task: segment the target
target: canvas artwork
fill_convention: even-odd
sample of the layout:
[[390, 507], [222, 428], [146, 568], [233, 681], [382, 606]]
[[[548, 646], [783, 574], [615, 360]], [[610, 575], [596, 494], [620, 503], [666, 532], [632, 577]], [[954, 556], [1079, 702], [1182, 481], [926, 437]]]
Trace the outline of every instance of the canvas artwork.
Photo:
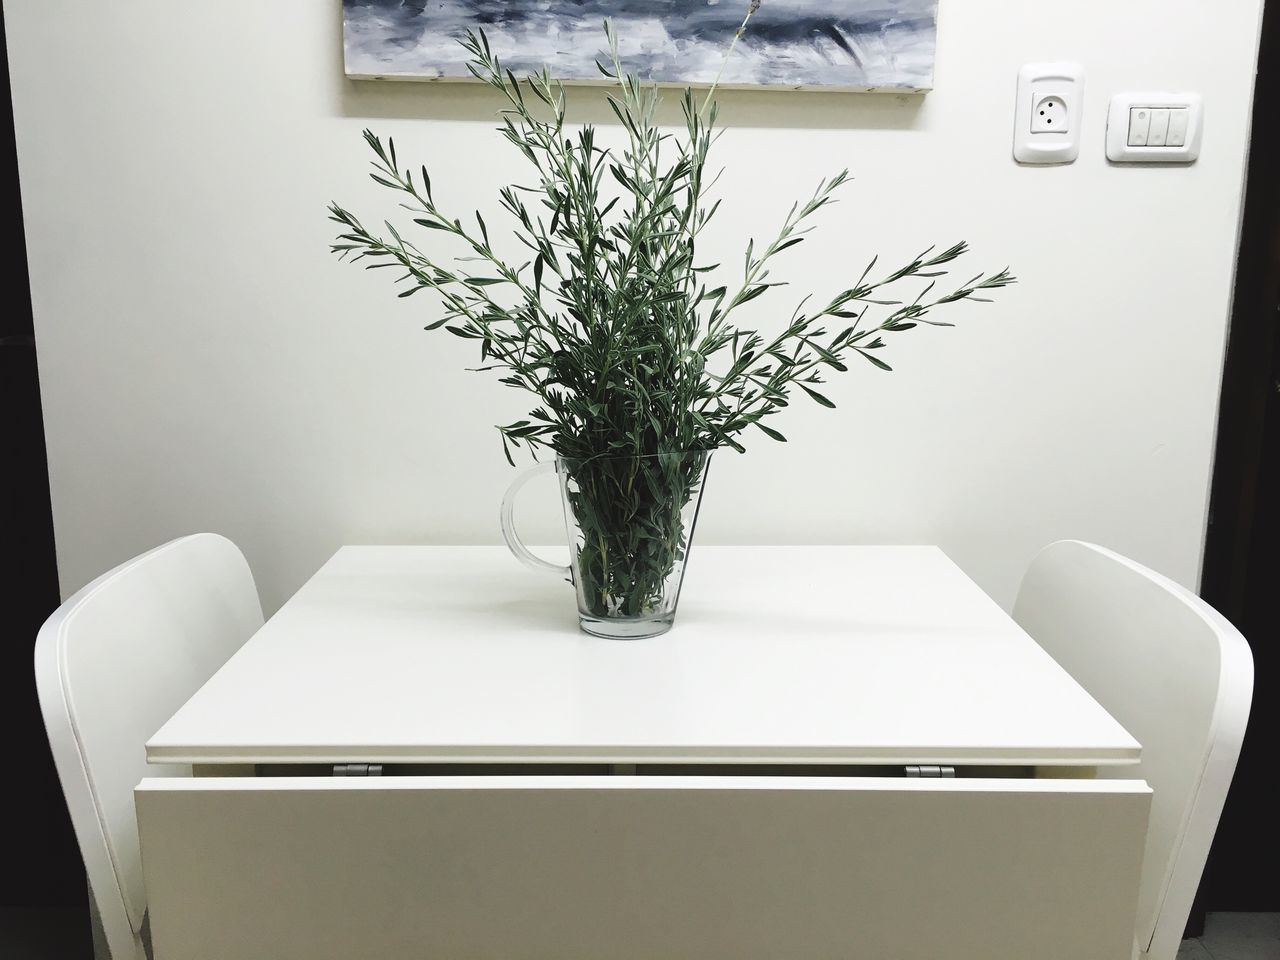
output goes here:
[[[464, 54], [456, 40], [469, 29], [483, 28], [496, 52], [517, 74], [549, 66], [556, 77], [568, 81], [600, 81], [595, 61], [606, 57], [603, 19], [611, 17], [619, 35], [624, 66], [658, 82], [696, 85], [713, 83], [748, 4], [745, 0], [344, 0], [346, 75], [366, 79], [443, 79], [468, 77]], [[764, 0], [720, 80], [724, 85], [904, 91], [926, 90], [932, 86], [937, 0]]]

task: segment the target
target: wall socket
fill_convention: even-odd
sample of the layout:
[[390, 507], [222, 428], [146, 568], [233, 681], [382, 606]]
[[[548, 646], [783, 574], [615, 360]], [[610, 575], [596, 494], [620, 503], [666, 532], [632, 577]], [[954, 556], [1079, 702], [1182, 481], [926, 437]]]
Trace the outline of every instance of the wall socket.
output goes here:
[[1033, 107], [1030, 126], [1030, 130], [1033, 134], [1042, 133], [1069, 133], [1069, 115], [1066, 104], [1062, 97], [1053, 94], [1045, 95], [1039, 90], [1032, 92]]
[[1018, 163], [1045, 164], [1070, 163], [1079, 155], [1079, 133], [1082, 123], [1083, 87], [1083, 69], [1077, 62], [1028, 64], [1019, 71], [1015, 115], [1013, 154]]

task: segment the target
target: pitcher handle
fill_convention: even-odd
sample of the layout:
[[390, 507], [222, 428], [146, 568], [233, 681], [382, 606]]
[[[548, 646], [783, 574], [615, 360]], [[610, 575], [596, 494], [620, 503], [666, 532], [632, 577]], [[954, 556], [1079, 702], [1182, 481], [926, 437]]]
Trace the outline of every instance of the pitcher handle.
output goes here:
[[555, 564], [538, 557], [527, 548], [516, 532], [514, 521], [514, 506], [517, 495], [521, 489], [529, 480], [538, 475], [555, 471], [555, 463], [545, 462], [534, 466], [522, 472], [512, 481], [502, 500], [500, 517], [502, 533], [507, 546], [518, 559], [531, 569], [549, 572], [565, 579], [571, 579], [571, 570], [569, 566]]

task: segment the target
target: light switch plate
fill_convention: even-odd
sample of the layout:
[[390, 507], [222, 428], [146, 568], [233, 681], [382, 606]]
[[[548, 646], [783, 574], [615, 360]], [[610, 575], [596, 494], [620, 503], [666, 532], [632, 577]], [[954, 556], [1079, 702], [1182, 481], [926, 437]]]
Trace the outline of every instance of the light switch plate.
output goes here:
[[1077, 62], [1028, 64], [1019, 71], [1015, 112], [1013, 155], [1018, 162], [1029, 164], [1052, 164], [1069, 163], [1078, 158], [1083, 104], [1083, 69]]
[[1138, 92], [1117, 94], [1112, 99], [1108, 115], [1106, 141], [1106, 155], [1111, 162], [1170, 163], [1191, 163], [1199, 156], [1203, 127], [1203, 108], [1201, 96], [1195, 93]]

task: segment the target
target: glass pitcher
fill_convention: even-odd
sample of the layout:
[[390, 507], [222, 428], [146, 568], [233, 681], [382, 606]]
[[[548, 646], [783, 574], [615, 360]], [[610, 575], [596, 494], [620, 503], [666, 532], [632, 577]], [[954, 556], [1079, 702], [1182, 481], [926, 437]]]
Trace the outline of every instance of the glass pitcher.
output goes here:
[[[653, 455], [573, 459], [561, 457], [526, 470], [512, 482], [503, 500], [501, 515], [503, 536], [514, 555], [531, 568], [551, 572], [568, 579], [575, 587], [581, 628], [591, 635], [619, 639], [637, 639], [664, 634], [673, 624], [712, 451], [691, 451]], [[516, 534], [513, 516], [515, 496], [530, 478], [553, 469], [559, 478], [571, 563], [567, 567], [549, 563], [530, 552]]]

